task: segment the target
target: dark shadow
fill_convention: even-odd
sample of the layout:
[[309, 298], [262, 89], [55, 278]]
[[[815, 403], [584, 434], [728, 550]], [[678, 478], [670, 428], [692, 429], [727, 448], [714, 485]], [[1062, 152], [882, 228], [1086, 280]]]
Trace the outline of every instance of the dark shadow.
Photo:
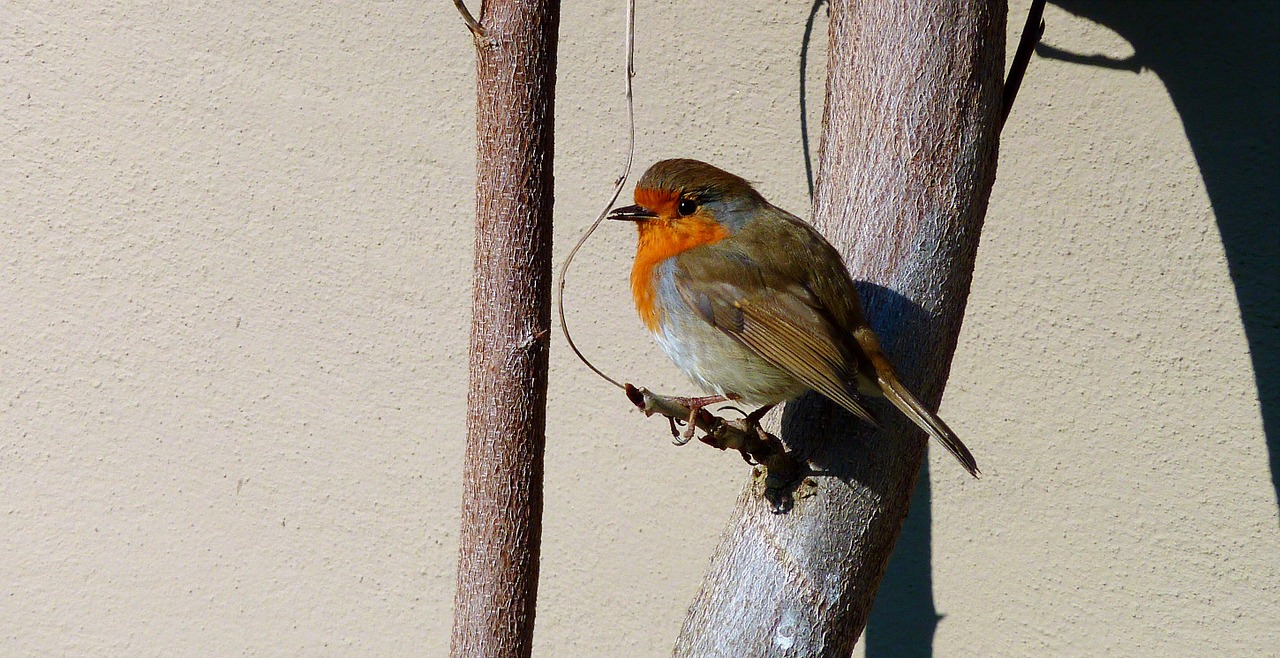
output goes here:
[[[1051, 25], [1038, 52], [1042, 56], [1110, 68], [1153, 71], [1165, 85], [1182, 120], [1216, 217], [1250, 350], [1269, 458], [1272, 487], [1280, 505], [1280, 191], [1280, 3], [1273, 0], [1232, 2], [1179, 0], [1144, 2], [1133, 0], [1054, 0], [1062, 9], [1109, 27], [1132, 45], [1134, 57], [1119, 61], [1086, 53], [1072, 53], [1071, 44], [1054, 38]], [[1210, 348], [1189, 344], [1188, 350]]]
[[931, 562], [931, 502], [929, 468], [927, 459], [919, 475], [911, 500], [910, 510], [873, 606], [864, 637], [865, 652], [867, 657], [926, 658], [932, 656], [933, 638], [941, 616], [937, 614], [932, 593]]
[[1036, 46], [1036, 53], [1045, 58], [1076, 64], [1128, 71], [1139, 74], [1142, 70], [1142, 65], [1135, 55], [1120, 59], [1099, 54], [1080, 54], [1057, 48], [1053, 46], [1041, 43]]
[[809, 198], [811, 203], [814, 195], [814, 179], [811, 148], [809, 137], [807, 95], [807, 77], [808, 55], [814, 25], [820, 9], [828, 0], [814, 0], [807, 19], [801, 47], [799, 62], [799, 100], [800, 128]]

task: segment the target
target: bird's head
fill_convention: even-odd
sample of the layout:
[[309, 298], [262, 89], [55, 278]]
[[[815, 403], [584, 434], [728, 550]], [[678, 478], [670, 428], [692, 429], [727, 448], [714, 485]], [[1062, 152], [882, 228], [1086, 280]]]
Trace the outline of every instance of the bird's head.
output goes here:
[[732, 233], [748, 222], [757, 210], [767, 205], [762, 196], [744, 179], [701, 161], [689, 159], [670, 159], [657, 162], [644, 173], [637, 184], [634, 195], [635, 205], [617, 208], [608, 213], [610, 219], [636, 222], [643, 243], [646, 236], [668, 235], [671, 240], [683, 236], [682, 243], [698, 238], [708, 242], [716, 241]]

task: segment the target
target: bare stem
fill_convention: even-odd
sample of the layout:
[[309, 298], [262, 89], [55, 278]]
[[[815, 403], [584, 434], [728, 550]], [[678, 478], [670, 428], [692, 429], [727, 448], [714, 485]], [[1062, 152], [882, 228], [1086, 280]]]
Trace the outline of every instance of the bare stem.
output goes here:
[[632, 80], [634, 76], [634, 32], [635, 0], [627, 0], [627, 26], [625, 40], [625, 63], [624, 80], [626, 96], [628, 131], [627, 152], [622, 171], [616, 180], [612, 194], [595, 220], [583, 234], [571, 249], [559, 271], [556, 293], [556, 308], [563, 334], [572, 351], [589, 369], [605, 380], [617, 387], [624, 388], [623, 384], [606, 374], [589, 361], [577, 346], [572, 338], [565, 316], [563, 299], [568, 270], [573, 260], [580, 249], [603, 221], [619, 196], [628, 177], [633, 163], [635, 147], [635, 127], [633, 89]]
[[453, 0], [455, 5], [466, 25], [476, 39], [483, 39], [485, 35], [484, 27], [475, 19], [462, 0]]
[[1043, 17], [1045, 0], [1033, 0], [1020, 38], [1019, 45], [1011, 65], [1004, 87], [1003, 93], [1002, 124], [1006, 122], [1012, 108], [1035, 47], [1043, 35], [1045, 28]]

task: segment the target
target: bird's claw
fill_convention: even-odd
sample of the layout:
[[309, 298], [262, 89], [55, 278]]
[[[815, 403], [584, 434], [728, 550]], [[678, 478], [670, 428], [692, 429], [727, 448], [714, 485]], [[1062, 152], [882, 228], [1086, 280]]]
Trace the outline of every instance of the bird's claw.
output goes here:
[[[677, 436], [673, 437], [673, 444], [677, 446], [681, 446], [685, 445], [694, 438], [696, 430], [696, 418], [703, 408], [695, 406], [692, 410], [686, 422], [686, 428], [684, 432]], [[674, 418], [672, 424], [674, 430]]]
[[670, 423], [672, 434], [672, 443], [676, 446], [682, 446], [687, 444], [693, 436], [694, 426], [690, 423], [686, 431], [682, 433], [677, 428], [679, 421], [671, 417], [667, 417]]

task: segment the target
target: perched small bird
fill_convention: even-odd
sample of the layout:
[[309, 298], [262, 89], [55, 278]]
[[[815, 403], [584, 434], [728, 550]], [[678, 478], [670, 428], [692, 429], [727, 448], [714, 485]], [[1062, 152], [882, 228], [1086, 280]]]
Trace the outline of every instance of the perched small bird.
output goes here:
[[746, 180], [703, 162], [690, 159], [671, 159], [654, 163], [639, 180], [634, 195], [636, 204], [611, 210], [610, 219], [636, 222], [639, 242], [631, 275], [631, 287], [639, 317], [667, 355], [695, 382], [716, 396], [692, 399], [693, 413], [709, 404], [732, 399], [763, 406], [753, 419], [774, 405], [814, 389], [869, 424], [878, 422], [854, 395], [883, 396], [954, 455], [971, 475], [979, 475], [972, 453], [934, 412], [926, 408], [903, 384], [864, 317], [854, 284], [838, 252], [813, 228], [795, 216], [768, 203]]

